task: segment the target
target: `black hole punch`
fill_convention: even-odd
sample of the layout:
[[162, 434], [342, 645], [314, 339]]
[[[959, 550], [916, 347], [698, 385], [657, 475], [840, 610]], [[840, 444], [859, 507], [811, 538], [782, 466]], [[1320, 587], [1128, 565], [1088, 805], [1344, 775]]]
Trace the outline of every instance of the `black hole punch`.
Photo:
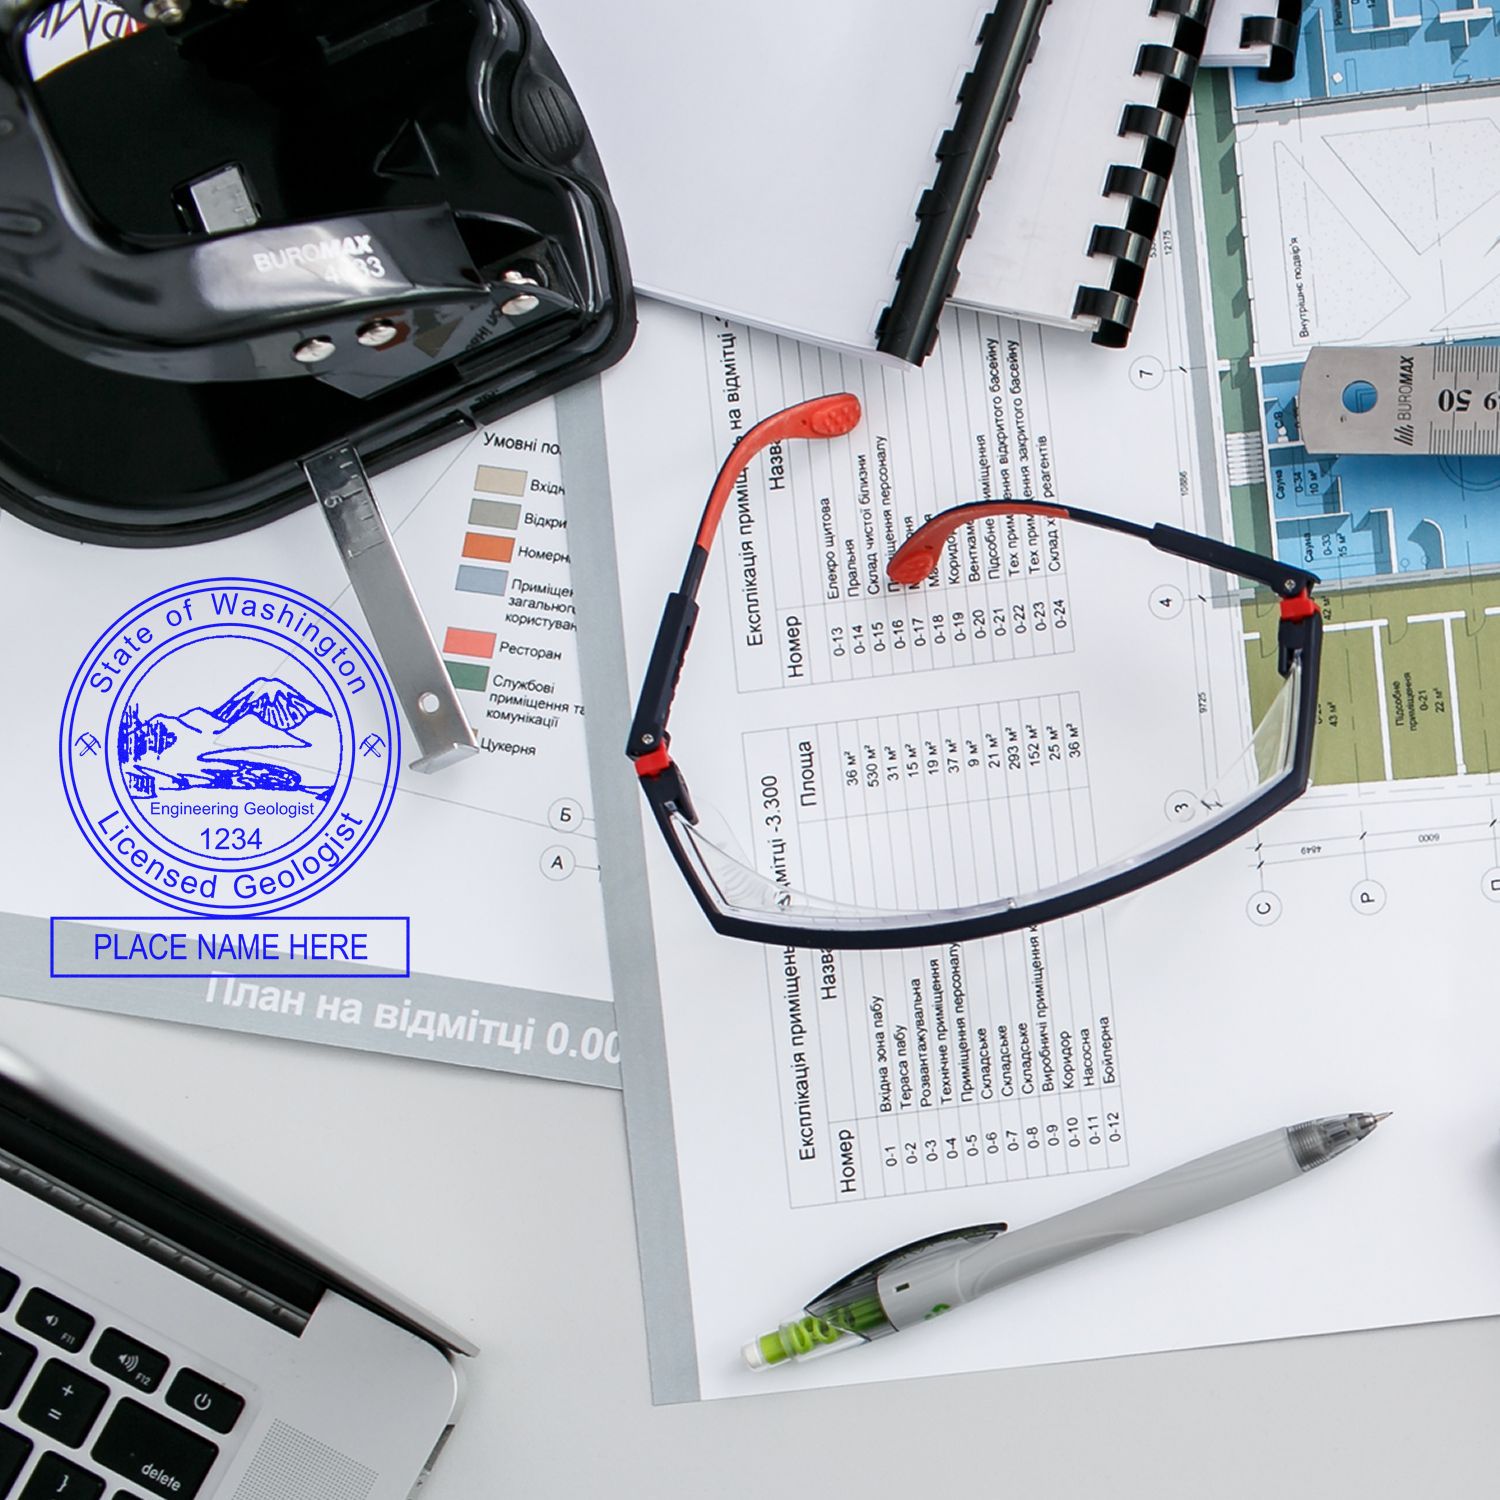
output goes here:
[[[128, 547], [190, 544], [245, 531], [309, 502], [301, 460], [348, 443], [373, 473], [602, 369], [625, 352], [635, 323], [625, 250], [601, 165], [559, 65], [519, 0], [326, 0], [234, 5], [203, 2], [175, 26], [153, 25], [33, 80], [19, 48], [0, 47], [0, 134], [6, 134], [0, 243], [0, 367], [6, 371], [7, 420], [0, 435], [0, 507], [71, 539]], [[505, 274], [518, 267], [546, 293], [522, 318], [501, 309], [522, 299]], [[71, 437], [82, 412], [114, 462], [100, 467]], [[33, 4], [0, 5], [0, 38]], [[223, 301], [200, 294], [223, 274], [238, 279]], [[324, 306], [331, 286], [346, 294], [336, 309]]]

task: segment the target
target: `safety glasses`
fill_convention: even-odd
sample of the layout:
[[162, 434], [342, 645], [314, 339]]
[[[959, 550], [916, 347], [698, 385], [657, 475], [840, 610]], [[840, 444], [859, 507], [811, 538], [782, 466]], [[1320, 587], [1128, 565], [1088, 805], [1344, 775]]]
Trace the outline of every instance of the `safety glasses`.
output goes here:
[[[840, 843], [806, 879], [790, 880], [773, 855], [759, 862], [745, 854], [728, 821], [695, 804], [669, 746], [668, 719], [698, 614], [697, 594], [726, 504], [759, 451], [791, 439], [832, 439], [851, 432], [861, 417], [857, 397], [843, 393], [801, 403], [760, 422], [734, 446], [713, 484], [679, 587], [667, 600], [626, 746], [649, 805], [675, 860], [711, 925], [722, 934], [785, 947], [868, 949], [948, 944], [1005, 933], [1079, 912], [1173, 874], [1232, 842], [1301, 794], [1309, 782], [1323, 618], [1310, 592], [1317, 575], [1256, 553], [1165, 524], [1148, 526], [1068, 505], [1004, 500], [961, 505], [932, 516], [901, 543], [887, 564], [888, 577], [898, 584], [918, 586], [934, 572], [955, 532], [998, 516], [1045, 517], [1107, 533], [1125, 547], [1146, 546], [1269, 589], [1279, 599], [1278, 685], [1237, 755], [1223, 758], [1210, 784], [1162, 801], [1143, 798], [1138, 815], [1095, 820], [1088, 840], [1075, 840], [1069, 863], [1031, 858], [1011, 847], [1004, 824], [991, 817], [976, 835], [973, 808], [1014, 796], [1034, 806], [1037, 798], [1074, 799], [1086, 794], [1080, 735], [1063, 710], [1042, 731], [1006, 729], [1001, 705], [992, 732], [976, 717], [959, 756], [971, 801], [901, 795], [860, 804], [859, 816], [846, 819]], [[954, 857], [911, 859], [946, 847]]]

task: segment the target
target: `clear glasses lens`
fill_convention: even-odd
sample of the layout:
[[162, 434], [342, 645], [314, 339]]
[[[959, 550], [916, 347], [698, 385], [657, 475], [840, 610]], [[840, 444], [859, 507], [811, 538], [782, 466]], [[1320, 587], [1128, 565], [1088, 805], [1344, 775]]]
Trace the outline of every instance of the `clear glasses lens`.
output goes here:
[[700, 822], [672, 821], [677, 844], [725, 914], [837, 930], [984, 914], [1043, 901], [1107, 881], [1206, 837], [1291, 772], [1304, 681], [1296, 664], [1252, 733], [1236, 752], [1218, 756], [1210, 783], [1127, 797], [1096, 798], [1075, 705], [1065, 701], [957, 709], [930, 735], [850, 733], [850, 726], [824, 726], [822, 737], [793, 743], [785, 776], [766, 775], [737, 837], [728, 819], [699, 804]]

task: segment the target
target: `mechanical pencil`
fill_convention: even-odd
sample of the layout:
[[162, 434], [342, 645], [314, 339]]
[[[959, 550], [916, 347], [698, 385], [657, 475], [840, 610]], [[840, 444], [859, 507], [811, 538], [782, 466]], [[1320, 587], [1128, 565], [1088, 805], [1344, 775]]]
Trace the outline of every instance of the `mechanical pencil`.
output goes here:
[[1258, 1194], [1325, 1163], [1367, 1136], [1387, 1114], [1360, 1113], [1317, 1119], [1270, 1131], [1171, 1169], [1095, 1201], [1010, 1233], [1004, 1223], [981, 1224], [936, 1234], [896, 1249], [853, 1271], [805, 1306], [804, 1315], [743, 1346], [746, 1363], [755, 1370], [859, 1345], [939, 1315], [1009, 1283], [1127, 1239], [1179, 1223]]

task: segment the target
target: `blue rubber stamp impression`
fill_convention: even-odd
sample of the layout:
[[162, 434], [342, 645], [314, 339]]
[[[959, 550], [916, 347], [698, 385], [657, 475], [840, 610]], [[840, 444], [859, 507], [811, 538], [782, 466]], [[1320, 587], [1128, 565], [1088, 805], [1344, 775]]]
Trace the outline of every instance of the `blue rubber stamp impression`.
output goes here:
[[357, 863], [375, 838], [390, 808], [401, 762], [398, 714], [391, 687], [374, 653], [342, 619], [314, 599], [282, 585], [248, 579], [199, 580], [155, 595], [121, 617], [97, 639], [72, 680], [58, 740], [63, 784], [78, 827], [102, 861], [135, 890], [168, 907], [199, 914], [265, 914], [295, 905], [328, 888]]

